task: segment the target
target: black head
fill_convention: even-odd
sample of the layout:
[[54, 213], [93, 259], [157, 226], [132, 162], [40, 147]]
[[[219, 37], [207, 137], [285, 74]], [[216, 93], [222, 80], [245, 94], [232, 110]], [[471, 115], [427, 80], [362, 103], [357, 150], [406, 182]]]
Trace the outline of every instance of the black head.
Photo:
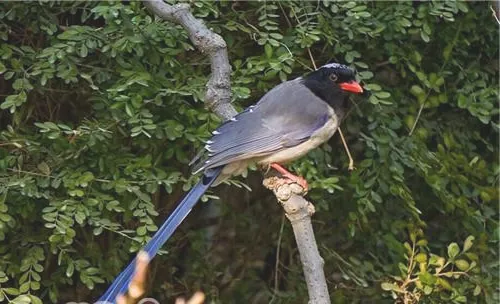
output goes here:
[[348, 98], [350, 93], [359, 94], [363, 93], [363, 88], [356, 82], [355, 75], [355, 71], [344, 65], [336, 63], [329, 63], [310, 73], [304, 77], [304, 84], [316, 95], [333, 107], [338, 114], [344, 113], [344, 112], [348, 105]]

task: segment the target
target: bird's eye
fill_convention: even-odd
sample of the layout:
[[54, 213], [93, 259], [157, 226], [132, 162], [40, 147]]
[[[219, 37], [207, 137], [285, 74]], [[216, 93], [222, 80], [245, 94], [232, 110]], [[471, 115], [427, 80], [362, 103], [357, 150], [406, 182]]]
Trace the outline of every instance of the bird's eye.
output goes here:
[[332, 73], [332, 74], [329, 75], [330, 80], [334, 82], [336, 82], [338, 80], [338, 76], [337, 75]]

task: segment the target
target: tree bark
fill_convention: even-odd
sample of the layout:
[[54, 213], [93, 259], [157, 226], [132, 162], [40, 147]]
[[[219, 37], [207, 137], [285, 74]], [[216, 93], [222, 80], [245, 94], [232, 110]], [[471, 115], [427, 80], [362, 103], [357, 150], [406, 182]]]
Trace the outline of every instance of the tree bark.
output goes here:
[[231, 88], [230, 81], [231, 67], [228, 59], [226, 43], [222, 37], [208, 29], [204, 23], [194, 17], [190, 11], [190, 7], [187, 3], [182, 3], [174, 5], [169, 5], [160, 0], [144, 1], [144, 5], [152, 12], [159, 17], [165, 20], [180, 24], [188, 33], [191, 41], [200, 52], [207, 55], [210, 59], [211, 63], [211, 75], [209, 80], [206, 85], [207, 89], [205, 96], [205, 105], [226, 121], [238, 113], [230, 103], [231, 99]]
[[265, 187], [273, 191], [277, 199], [281, 203], [286, 215], [292, 226], [299, 251], [301, 261], [308, 290], [310, 304], [330, 304], [330, 299], [326, 280], [323, 269], [324, 261], [319, 253], [312, 226], [311, 217], [315, 211], [314, 206], [303, 197], [304, 193], [304, 189], [297, 184], [284, 184], [280, 178], [273, 176], [264, 179], [263, 183]]
[[[155, 15], [165, 20], [179, 24], [187, 31], [192, 42], [199, 51], [209, 56], [211, 63], [211, 75], [207, 85], [207, 91], [205, 95], [205, 103], [207, 107], [223, 119], [227, 120], [238, 113], [230, 103], [231, 92], [230, 87], [230, 79], [231, 67], [228, 59], [226, 43], [221, 36], [211, 31], [199, 20], [192, 15], [189, 5], [184, 3], [173, 5], [166, 4], [161, 0], [145, 0], [144, 5]], [[314, 206], [303, 198], [303, 189], [297, 184], [288, 185], [283, 183], [278, 176], [264, 179], [264, 184], [267, 188], [272, 190], [283, 207], [287, 217], [291, 222], [302, 262], [309, 295], [309, 304], [329, 304], [330, 300], [323, 269], [324, 262], [319, 254], [311, 222], [311, 216], [314, 212]]]

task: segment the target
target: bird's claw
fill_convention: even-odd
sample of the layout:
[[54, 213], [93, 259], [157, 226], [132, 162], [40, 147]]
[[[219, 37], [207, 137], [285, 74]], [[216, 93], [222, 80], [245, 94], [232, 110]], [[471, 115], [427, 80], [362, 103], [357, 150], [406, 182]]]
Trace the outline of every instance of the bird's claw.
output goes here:
[[308, 182], [302, 177], [291, 174], [289, 175], [284, 175], [285, 179], [282, 179], [284, 184], [291, 184], [295, 183], [301, 186], [304, 190], [306, 193], [308, 190]]
[[308, 184], [306, 180], [303, 177], [294, 175], [281, 166], [277, 164], [271, 164], [272, 169], [273, 168], [281, 174], [284, 178], [283, 180], [282, 178], [283, 184], [290, 184], [295, 183], [302, 187], [304, 189], [304, 193], [308, 191]]

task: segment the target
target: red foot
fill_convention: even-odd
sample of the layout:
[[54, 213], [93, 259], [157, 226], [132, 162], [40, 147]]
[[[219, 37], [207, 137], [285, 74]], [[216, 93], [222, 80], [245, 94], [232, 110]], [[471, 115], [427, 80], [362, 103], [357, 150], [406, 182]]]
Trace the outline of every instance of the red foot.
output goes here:
[[285, 182], [289, 184], [293, 183], [297, 183], [298, 184], [306, 191], [308, 191], [308, 184], [306, 180], [303, 177], [294, 175], [284, 168], [278, 164], [273, 162], [270, 166], [277, 171], [284, 177], [287, 178]]

